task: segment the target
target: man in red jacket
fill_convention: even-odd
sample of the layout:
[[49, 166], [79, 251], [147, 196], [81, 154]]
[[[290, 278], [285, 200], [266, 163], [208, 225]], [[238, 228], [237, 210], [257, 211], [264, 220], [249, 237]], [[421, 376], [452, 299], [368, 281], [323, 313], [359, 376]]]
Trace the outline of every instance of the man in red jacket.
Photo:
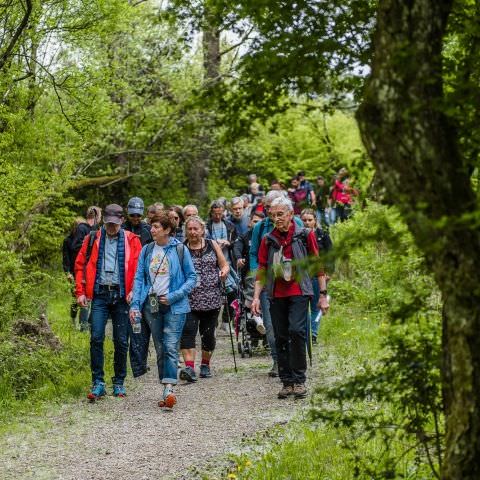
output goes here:
[[93, 401], [105, 395], [104, 364], [103, 346], [105, 335], [105, 329], [108, 318], [112, 318], [114, 349], [114, 360], [113, 395], [119, 397], [125, 397], [124, 380], [127, 372], [126, 367], [130, 324], [129, 319], [129, 304], [139, 255], [142, 247], [140, 241], [136, 235], [120, 228], [123, 222], [123, 209], [119, 205], [111, 204], [104, 209], [104, 226], [96, 232], [93, 239], [89, 234], [85, 239], [75, 261], [75, 277], [77, 302], [82, 307], [86, 307], [88, 301], [92, 301], [91, 314], [91, 334], [90, 347], [92, 378], [92, 389], [86, 397]]

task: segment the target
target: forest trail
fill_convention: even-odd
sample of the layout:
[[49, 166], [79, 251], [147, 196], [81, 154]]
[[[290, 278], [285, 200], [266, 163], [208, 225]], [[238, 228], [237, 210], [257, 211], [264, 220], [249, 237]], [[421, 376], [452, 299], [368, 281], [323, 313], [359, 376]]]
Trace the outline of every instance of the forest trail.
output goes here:
[[[154, 355], [150, 356], [150, 371], [139, 379], [129, 381], [126, 399], [117, 399], [110, 395], [95, 404], [90, 404], [83, 400], [65, 405], [41, 419], [29, 420], [14, 432], [3, 436], [0, 457], [3, 480], [47, 480], [60, 479], [64, 480], [189, 479], [200, 478], [194, 471], [220, 463], [227, 453], [237, 451], [243, 439], [287, 421], [300, 411], [309, 408], [309, 401], [278, 400], [276, 395], [281, 385], [278, 379], [269, 378], [270, 358], [264, 355], [237, 360], [239, 371], [234, 373], [229, 337], [220, 335], [212, 366], [215, 377], [201, 380], [194, 384], [180, 383], [176, 390], [178, 402], [172, 411], [163, 411], [157, 405], [162, 390], [158, 382]], [[313, 377], [311, 368], [308, 377]]]

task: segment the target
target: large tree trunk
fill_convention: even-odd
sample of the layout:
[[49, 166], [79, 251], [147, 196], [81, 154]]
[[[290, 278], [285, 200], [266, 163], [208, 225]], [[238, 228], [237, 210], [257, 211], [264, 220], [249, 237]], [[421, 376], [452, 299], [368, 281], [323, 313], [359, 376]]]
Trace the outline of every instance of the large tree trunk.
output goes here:
[[363, 140], [389, 196], [400, 208], [436, 279], [444, 299], [443, 358], [443, 380], [446, 420], [446, 450], [442, 467], [442, 479], [475, 480], [480, 478], [480, 271], [477, 262], [480, 245], [480, 231], [473, 221], [476, 202], [467, 166], [457, 147], [457, 135], [443, 112], [442, 49], [447, 20], [452, 6], [452, 0], [380, 0], [378, 12], [372, 71], [358, 116]]
[[[215, 117], [214, 112], [203, 112], [203, 117], [201, 122], [202, 130], [198, 136], [198, 140], [200, 144], [199, 154], [193, 160], [188, 173], [189, 193], [189, 197], [200, 205], [205, 203], [208, 199], [208, 181], [209, 167], [211, 159], [211, 153], [214, 140]], [[209, 15], [207, 8], [206, 10], [204, 21], [202, 44], [203, 50], [203, 62], [204, 72], [203, 87], [206, 94], [209, 90], [214, 88], [220, 78], [220, 30], [216, 22], [214, 17]]]

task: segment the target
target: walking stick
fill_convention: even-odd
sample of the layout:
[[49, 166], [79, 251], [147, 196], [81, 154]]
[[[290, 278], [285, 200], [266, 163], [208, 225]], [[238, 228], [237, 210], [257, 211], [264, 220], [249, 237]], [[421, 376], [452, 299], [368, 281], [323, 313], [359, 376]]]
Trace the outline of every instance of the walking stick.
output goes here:
[[309, 358], [310, 367], [312, 367], [312, 329], [311, 316], [307, 311], [307, 351]]
[[236, 359], [234, 344], [232, 331], [230, 314], [228, 302], [227, 293], [225, 286], [223, 286], [224, 302], [227, 313], [228, 324], [229, 326], [229, 331], [231, 343], [232, 352], [233, 356], [235, 373], [238, 373]]

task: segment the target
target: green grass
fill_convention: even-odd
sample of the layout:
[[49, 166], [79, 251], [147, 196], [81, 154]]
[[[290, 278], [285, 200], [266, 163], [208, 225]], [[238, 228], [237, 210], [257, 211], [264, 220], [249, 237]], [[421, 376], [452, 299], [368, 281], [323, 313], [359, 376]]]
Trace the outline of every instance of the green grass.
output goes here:
[[[246, 449], [246, 453], [231, 457], [232, 467], [220, 478], [250, 480], [307, 480], [311, 479], [346, 480], [353, 478], [354, 470], [352, 460], [343, 446], [345, 437], [350, 434], [344, 429], [322, 423], [299, 419], [261, 441], [259, 445]], [[320, 345], [316, 346], [319, 365], [315, 370], [318, 375], [312, 380], [319, 385], [327, 385], [349, 376], [369, 362], [374, 362], [380, 347], [379, 343], [382, 327], [377, 315], [369, 314], [362, 310], [351, 305], [334, 303], [331, 312], [323, 318], [320, 330]], [[376, 449], [375, 442], [371, 442], [364, 448]]]

